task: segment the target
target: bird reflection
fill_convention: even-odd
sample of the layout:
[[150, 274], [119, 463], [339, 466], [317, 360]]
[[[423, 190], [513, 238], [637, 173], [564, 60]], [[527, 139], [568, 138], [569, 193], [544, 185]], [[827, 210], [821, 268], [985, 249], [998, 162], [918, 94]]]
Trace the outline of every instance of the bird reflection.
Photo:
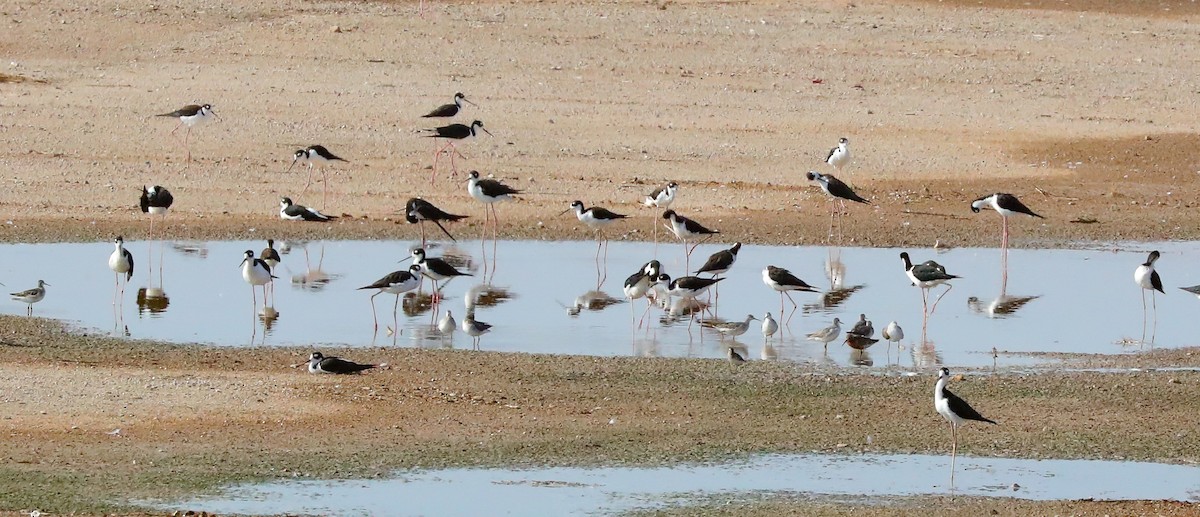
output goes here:
[[840, 306], [848, 300], [851, 295], [865, 287], [865, 283], [853, 286], [835, 289], [832, 289], [822, 294], [819, 302], [803, 304], [803, 314], [822, 313], [828, 312]]
[[154, 287], [147, 288], [143, 287], [138, 289], [137, 294], [138, 315], [143, 315], [147, 314], [154, 315], [164, 313], [167, 309], [170, 303], [170, 299], [163, 289]]
[[279, 251], [283, 254], [286, 244], [287, 254], [291, 252], [293, 247], [299, 247], [303, 250], [305, 257], [305, 269], [303, 273], [291, 274], [292, 285], [298, 288], [316, 291], [320, 291], [332, 281], [342, 276], [326, 273], [322, 268], [325, 251], [325, 245], [321, 242], [316, 265], [312, 263], [306, 243], [285, 243], [279, 247]]
[[259, 314], [259, 319], [262, 321], [264, 330], [264, 338], [272, 333], [275, 324], [279, 318], [280, 312], [273, 307], [264, 307]]
[[776, 360], [780, 357], [777, 349], [774, 345], [765, 342], [761, 350], [761, 360]]
[[970, 309], [977, 313], [983, 314], [990, 318], [1003, 318], [1012, 315], [1028, 303], [1033, 300], [1040, 298], [1040, 295], [1036, 296], [1010, 296], [1002, 293], [991, 301], [985, 301], [973, 296], [968, 298], [967, 302]]
[[410, 291], [403, 294], [401, 306], [403, 313], [410, 318], [415, 317], [430, 312], [434, 306], [432, 294], [419, 293], [415, 291]]
[[851, 349], [849, 357], [851, 364], [858, 366], [864, 366], [868, 367], [873, 366], [874, 363], [872, 358], [866, 350], [858, 349]]
[[828, 248], [828, 257], [825, 264], [825, 273], [830, 283], [830, 292], [843, 289], [846, 272], [846, 266], [841, 260], [840, 256], [841, 252], [841, 248]]
[[574, 306], [580, 309], [592, 311], [601, 311], [610, 306], [622, 303], [624, 303], [624, 300], [616, 298], [600, 290], [589, 290], [575, 299]]
[[937, 351], [934, 342], [926, 340], [910, 347], [914, 367], [924, 369], [937, 367], [943, 364], [943, 359], [941, 354]]
[[1040, 297], [1040, 295], [1032, 296], [1012, 296], [1007, 294], [1008, 266], [1008, 254], [1006, 249], [1001, 251], [1001, 272], [1000, 293], [992, 301], [986, 301], [974, 296], [967, 298], [968, 307], [974, 312], [985, 315], [990, 318], [1004, 318], [1014, 314], [1028, 303]]
[[477, 307], [493, 307], [516, 297], [505, 287], [499, 287], [489, 284], [478, 284], [468, 289], [464, 295], [464, 305], [468, 311], [472, 311]]
[[173, 250], [184, 255], [193, 255], [203, 259], [203, 258], [207, 258], [209, 251], [206, 244], [202, 243], [182, 242], [177, 242], [170, 244]]

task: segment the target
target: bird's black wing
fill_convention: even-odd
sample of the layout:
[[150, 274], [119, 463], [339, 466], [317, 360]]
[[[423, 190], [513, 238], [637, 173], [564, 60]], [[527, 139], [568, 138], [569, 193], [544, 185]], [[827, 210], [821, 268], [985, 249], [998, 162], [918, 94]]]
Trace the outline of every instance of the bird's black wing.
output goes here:
[[996, 424], [996, 422], [981, 415], [964, 400], [954, 394], [947, 389], [943, 388], [943, 396], [947, 399], [949, 408], [953, 413], [964, 419], [986, 422]]

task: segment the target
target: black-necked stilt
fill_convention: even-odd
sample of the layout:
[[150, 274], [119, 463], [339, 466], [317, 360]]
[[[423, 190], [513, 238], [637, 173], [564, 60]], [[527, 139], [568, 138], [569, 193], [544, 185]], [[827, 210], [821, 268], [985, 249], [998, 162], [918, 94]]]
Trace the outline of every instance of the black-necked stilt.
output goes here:
[[700, 274], [708, 273], [715, 277], [727, 273], [732, 267], [736, 261], [742, 244], [739, 242], [728, 249], [719, 251], [711, 255], [701, 267], [695, 273]]
[[475, 120], [470, 125], [460, 124], [453, 124], [434, 128], [424, 129], [433, 133], [425, 137], [445, 139], [447, 143], [435, 151], [433, 170], [431, 178], [431, 184], [436, 177], [437, 168], [437, 164], [441, 154], [449, 150], [451, 158], [452, 170], [455, 174], [457, 171], [454, 158], [457, 151], [454, 145], [455, 141], [477, 136], [477, 130], [481, 130], [491, 136], [491, 132], [486, 129], [481, 121]]
[[1160, 251], [1154, 250], [1149, 253], [1147, 260], [1136, 268], [1133, 276], [1134, 280], [1141, 288], [1143, 307], [1143, 342], [1145, 337], [1146, 323], [1147, 317], [1145, 299], [1145, 292], [1150, 290], [1154, 312], [1154, 328], [1156, 329], [1157, 320], [1156, 309], [1156, 298], [1155, 291], [1165, 293], [1160, 277], [1154, 266], [1155, 262], [1160, 258]]
[[451, 214], [444, 211], [425, 200], [420, 198], [412, 198], [407, 201], [405, 209], [405, 219], [410, 224], [420, 224], [422, 246], [424, 247], [426, 243], [426, 238], [423, 223], [426, 221], [433, 221], [452, 241], [457, 242], [453, 235], [442, 225], [442, 221], [455, 222], [466, 218], [469, 216]]
[[844, 211], [847, 200], [869, 205], [871, 203], [857, 194], [846, 184], [834, 176], [827, 174], [822, 174], [814, 171], [810, 171], [805, 175], [808, 180], [818, 182], [823, 191], [837, 201], [836, 207], [831, 202], [831, 220], [829, 234], [833, 234], [834, 221], [838, 213], [837, 207]]
[[473, 312], [469, 311], [461, 324], [462, 331], [473, 338], [473, 349], [477, 350], [480, 349], [480, 336], [490, 331], [493, 325], [487, 323], [475, 320]]
[[488, 218], [487, 209], [490, 208], [491, 216], [494, 225], [494, 235], [498, 228], [498, 218], [496, 214], [494, 204], [500, 201], [511, 200], [513, 195], [521, 194], [520, 190], [513, 188], [493, 179], [481, 179], [478, 171], [470, 171], [467, 185], [467, 190], [470, 196], [479, 201], [485, 203], [485, 226]]
[[719, 231], [709, 229], [693, 220], [678, 214], [673, 210], [665, 210], [661, 217], [669, 222], [667, 228], [683, 243], [685, 251], [685, 268], [690, 270], [690, 256], [699, 242], [698, 242], [689, 249], [687, 245], [688, 241], [699, 238], [702, 239], [712, 235], [719, 234]]
[[306, 193], [311, 184], [311, 174], [314, 167], [319, 167], [321, 171], [323, 182], [323, 209], [327, 200], [328, 184], [326, 166], [331, 163], [337, 161], [349, 163], [348, 160], [335, 155], [322, 145], [312, 145], [303, 149], [296, 150], [293, 154], [293, 161], [285, 173], [290, 171], [296, 163], [302, 160], [306, 162], [308, 173], [305, 186], [302, 191], [302, 195]]
[[433, 258], [427, 257], [425, 249], [418, 248], [411, 251], [410, 257], [405, 259], [413, 259], [415, 265], [419, 266], [423, 275], [431, 279], [434, 285], [432, 296], [435, 303], [440, 300], [440, 287], [439, 282], [461, 276], [473, 276], [472, 274], [460, 271], [448, 262], [440, 258]]
[[159, 114], [155, 116], [176, 118], [179, 122], [175, 128], [171, 131], [172, 136], [180, 127], [186, 126], [184, 145], [186, 153], [186, 159], [189, 164], [191, 159], [190, 148], [188, 144], [190, 133], [193, 127], [206, 122], [211, 118], [217, 118], [211, 104], [204, 104], [202, 105], [188, 105], [169, 113]]
[[452, 315], [451, 311], [447, 310], [441, 319], [440, 318], [437, 324], [437, 328], [440, 334], [444, 337], [452, 336], [457, 327], [457, 323]]
[[459, 92], [454, 95], [453, 103], [441, 105], [421, 117], [423, 118], [448, 118], [456, 116], [460, 111], [462, 107], [462, 101], [475, 106], [475, 104], [467, 99], [463, 93]]
[[[924, 313], [928, 315], [935, 311], [938, 303], [953, 286], [947, 281], [961, 277], [946, 273], [945, 268], [933, 260], [929, 260], [923, 263], [914, 265], [911, 261], [908, 252], [901, 252], [900, 256], [903, 261], [906, 274], [914, 286], [920, 287], [922, 291]], [[927, 293], [933, 287], [944, 284], [947, 288], [935, 301], [930, 311], [927, 302]]]
[[241, 264], [242, 274], [243, 279], [252, 286], [252, 298], [253, 306], [257, 309], [256, 293], [254, 289], [255, 286], [263, 286], [264, 298], [264, 309], [268, 306], [267, 299], [267, 290], [266, 285], [276, 278], [272, 273], [271, 267], [262, 259], [256, 258], [253, 250], [246, 250], [244, 253], [245, 256]]
[[[661, 263], [656, 260], [651, 260], [644, 265], [635, 273], [629, 276], [625, 281], [623, 285], [623, 293], [630, 301], [631, 313], [631, 317], [635, 317], [634, 314], [633, 300], [646, 297], [652, 287], [658, 283], [661, 272]], [[648, 303], [641, 320], [639, 320], [637, 328], [640, 328], [644, 320], [645, 315], [649, 310], [651, 304]]]
[[396, 301], [394, 305], [394, 319], [397, 310], [401, 294], [415, 289], [421, 284], [421, 266], [414, 264], [406, 270], [394, 271], [369, 285], [358, 288], [358, 290], [377, 289], [378, 291], [370, 297], [375, 331], [378, 329], [378, 324], [375, 306], [373, 301], [376, 296], [385, 292], [396, 295]]
[[822, 342], [827, 351], [828, 343], [834, 341], [841, 333], [841, 323], [839, 318], [834, 318], [832, 325], [811, 333], [806, 336], [806, 339], [813, 341]]
[[749, 313], [744, 321], [722, 322], [705, 322], [701, 324], [703, 326], [715, 329], [724, 337], [737, 337], [747, 332], [750, 327], [750, 321], [754, 321], [758, 319], [753, 315]]
[[781, 309], [780, 314], [782, 319], [784, 310], [783, 299], [785, 295], [793, 305], [793, 311], [785, 321], [790, 321], [791, 316], [799, 306], [790, 295], [790, 291], [820, 292], [815, 288], [794, 275], [786, 269], [778, 267], [769, 264], [762, 272], [763, 281], [766, 285], [780, 293], [781, 305]]
[[[596, 232], [597, 242], [596, 260], [599, 265], [601, 247], [608, 243], [603, 233], [603, 229], [620, 220], [628, 217], [627, 215], [615, 213], [605, 208], [594, 206], [586, 209], [582, 201], [574, 200], [567, 209], [563, 211], [559, 215], [574, 211], [578, 220], [588, 227]], [[605, 260], [607, 255], [605, 248]], [[604, 279], [600, 279], [601, 284]]]
[[369, 369], [376, 368], [378, 365], [370, 364], [361, 364], [335, 357], [327, 357], [319, 352], [312, 352], [309, 358], [308, 369], [309, 373], [332, 374], [356, 374]]
[[[121, 285], [121, 277], [124, 273], [126, 283], [131, 280], [134, 273], [134, 259], [132, 253], [123, 247], [124, 240], [122, 236], [118, 236], [114, 241], [115, 249], [108, 259], [108, 267], [115, 272], [115, 291], [119, 288], [120, 295], [123, 299], [124, 286]], [[112, 302], [116, 305], [116, 299]]]
[[942, 367], [940, 371], [934, 390], [934, 404], [936, 411], [950, 423], [952, 431], [952, 468], [951, 479], [953, 483], [954, 473], [954, 464], [957, 446], [957, 428], [967, 421], [972, 420], [996, 424], [996, 422], [983, 416], [969, 405], [966, 401], [955, 395], [946, 388], [950, 376], [948, 368]]
[[1008, 217], [1017, 214], [1022, 214], [1043, 219], [1044, 217], [1034, 212], [1021, 202], [1016, 196], [1006, 193], [995, 193], [975, 199], [971, 204], [972, 213], [977, 213], [984, 208], [990, 208], [997, 212], [1002, 218], [1002, 249], [1008, 249], [1009, 238]]
[[[642, 202], [644, 206], [664, 210], [669, 208], [675, 199], [678, 188], [678, 183], [671, 181], [664, 186], [656, 189], [644, 197]], [[655, 213], [652, 218], [653, 237], [655, 244], [655, 248], [657, 251], [657, 231], [658, 225], [653, 219], [657, 219], [657, 214]]]
[[770, 339], [779, 329], [779, 325], [773, 318], [772, 313], [767, 312], [764, 317], [761, 324], [761, 330], [765, 339]]
[[847, 331], [847, 334], [852, 334], [858, 336], [870, 338], [873, 337], [874, 330], [872, 322], [867, 320], [865, 314], [860, 314], [860, 318], [854, 325], [851, 330]]
[[38, 280], [38, 286], [34, 288], [19, 292], [11, 293], [12, 299], [28, 304], [27, 315], [32, 315], [32, 308], [33, 304], [39, 302], [45, 297], [46, 291], [45, 287], [51, 285], [42, 280]]
[[280, 208], [279, 214], [281, 218], [286, 220], [299, 221], [326, 222], [337, 218], [337, 216], [326, 215], [314, 209], [302, 205], [296, 204], [288, 197], [281, 197]]
[[892, 321], [882, 330], [882, 337], [889, 342], [888, 343], [889, 351], [891, 343], [896, 342], [899, 351], [900, 347], [900, 342], [904, 337], [904, 333], [902, 328], [896, 321]]
[[846, 137], [840, 138], [837, 146], [830, 149], [826, 157], [825, 162], [836, 169], [841, 170], [850, 162], [851, 156], [849, 148], [849, 142]]
[[148, 189], [144, 185], [140, 198], [139, 205], [142, 212], [150, 215], [150, 239], [153, 239], [153, 227], [154, 215], [160, 215], [165, 219], [169, 209], [173, 203], [173, 196], [166, 188], [156, 185]]
[[725, 278], [702, 278], [694, 276], [685, 276], [672, 280], [668, 274], [660, 274], [659, 281], [667, 285], [667, 291], [669, 295], [676, 296], [683, 298], [694, 299], [706, 291], [711, 287]]
[[[273, 239], [267, 239], [267, 247], [260, 252], [259, 258], [265, 262], [270, 267], [271, 271], [275, 270], [281, 261], [281, 256], [275, 248]], [[269, 284], [272, 297], [273, 295], [273, 282]], [[268, 301], [264, 300], [264, 304], [266, 305]]]

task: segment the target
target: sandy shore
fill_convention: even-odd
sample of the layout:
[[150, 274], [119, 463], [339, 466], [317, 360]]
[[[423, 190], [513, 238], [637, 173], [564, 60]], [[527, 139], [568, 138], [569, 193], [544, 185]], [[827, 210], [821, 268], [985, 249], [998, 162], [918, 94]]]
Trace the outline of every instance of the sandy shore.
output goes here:
[[[829, 202], [804, 172], [834, 172], [822, 159], [839, 137], [849, 137], [854, 159], [839, 175], [873, 204], [849, 206], [838, 243], [868, 246], [996, 246], [1000, 221], [993, 213], [971, 214], [968, 201], [990, 192], [1013, 192], [1046, 218], [1013, 220], [1014, 246], [1054, 247], [1089, 241], [1199, 239], [1194, 88], [1185, 86], [1200, 66], [1182, 56], [1200, 55], [1192, 22], [1200, 12], [1191, 2], [675, 2], [537, 2], [438, 3], [422, 17], [411, 2], [245, 2], [220, 6], [187, 1], [48, 0], [5, 5], [0, 38], [0, 167], [0, 242], [145, 239], [148, 221], [135, 207], [142, 184], [164, 184], [178, 199], [164, 231], [172, 239], [295, 238], [412, 238], [418, 232], [396, 213], [412, 195], [472, 218], [451, 229], [466, 239], [482, 233], [483, 206], [466, 196], [464, 172], [475, 169], [525, 191], [518, 201], [499, 205], [502, 238], [591, 239], [565, 209], [573, 198], [634, 216], [613, 230], [614, 238], [648, 240], [655, 213], [638, 205], [642, 195], [671, 179], [683, 186], [675, 209], [721, 231], [721, 240], [768, 244], [829, 243]], [[927, 404], [930, 380], [800, 371], [792, 365], [757, 364], [739, 370], [715, 361], [541, 357], [381, 349], [355, 352], [392, 367], [353, 379], [316, 378], [289, 367], [305, 354], [299, 350], [215, 350], [77, 336], [47, 322], [0, 317], [7, 457], [0, 511], [127, 512], [120, 496], [168, 497], [295, 471], [316, 477], [378, 475], [400, 467], [505, 463], [661, 462], [715, 459], [758, 451], [940, 452], [945, 438]], [[1049, 373], [1033, 391], [1025, 375], [969, 376], [962, 387], [1009, 423], [1075, 406], [1096, 417], [1004, 426], [966, 436], [966, 453], [1015, 457], [1091, 457], [1196, 462], [1198, 414], [1193, 373], [1144, 372], [1118, 375]], [[922, 513], [1195, 514], [1195, 506], [1145, 501], [1034, 503], [986, 499], [924, 503]], [[461, 121], [483, 120], [492, 133], [459, 145], [458, 172], [431, 170], [433, 145], [419, 130], [440, 124], [418, 117], [458, 91], [473, 99]], [[296, 147], [320, 142], [350, 162], [331, 167], [327, 204], [318, 185], [303, 193], [306, 171], [288, 167]], [[221, 119], [191, 132], [189, 165], [172, 120], [155, 116], [194, 102], [212, 103]], [[1194, 350], [1111, 358], [1071, 358], [1071, 365], [1198, 366]], [[280, 195], [343, 217], [329, 224], [285, 223], [275, 216]], [[732, 513], [842, 515], [847, 508], [794, 500], [768, 503]], [[870, 516], [911, 512], [899, 501], [895, 506], [849, 505]], [[628, 425], [597, 433], [592, 421], [615, 417]], [[336, 444], [342, 454], [315, 460], [307, 451]], [[877, 437], [872, 447], [856, 444], [867, 428]], [[812, 429], [797, 433], [801, 415]]]

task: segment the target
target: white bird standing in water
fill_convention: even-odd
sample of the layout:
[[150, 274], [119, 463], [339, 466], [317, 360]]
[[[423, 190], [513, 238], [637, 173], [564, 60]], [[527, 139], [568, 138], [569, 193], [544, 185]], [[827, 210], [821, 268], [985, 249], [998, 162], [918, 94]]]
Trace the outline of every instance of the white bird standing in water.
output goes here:
[[1160, 251], [1154, 250], [1148, 256], [1147, 261], [1143, 263], [1136, 268], [1133, 276], [1134, 280], [1141, 288], [1143, 307], [1143, 334], [1142, 339], [1144, 342], [1145, 336], [1146, 324], [1147, 318], [1145, 298], [1145, 292], [1150, 290], [1154, 313], [1154, 323], [1155, 329], [1157, 324], [1156, 301], [1155, 291], [1161, 292], [1165, 294], [1160, 277], [1154, 266], [1155, 262], [1160, 258]]
[[897, 343], [898, 350], [900, 346], [899, 342], [904, 338], [904, 334], [903, 330], [896, 321], [892, 321], [883, 329], [882, 334], [883, 338], [889, 342], [889, 349], [892, 342]]
[[767, 312], [764, 317], [761, 324], [762, 333], [765, 339], [770, 339], [779, 329], [779, 325], [773, 318], [771, 313]]
[[[121, 275], [125, 274], [125, 285], [132, 278], [134, 269], [134, 259], [132, 253], [123, 247], [123, 236], [118, 236], [114, 241], [115, 249], [108, 259], [108, 267], [116, 273], [114, 290], [119, 289], [120, 295], [123, 299], [124, 287], [121, 283]], [[112, 304], [116, 305], [116, 299], [114, 299]]]

